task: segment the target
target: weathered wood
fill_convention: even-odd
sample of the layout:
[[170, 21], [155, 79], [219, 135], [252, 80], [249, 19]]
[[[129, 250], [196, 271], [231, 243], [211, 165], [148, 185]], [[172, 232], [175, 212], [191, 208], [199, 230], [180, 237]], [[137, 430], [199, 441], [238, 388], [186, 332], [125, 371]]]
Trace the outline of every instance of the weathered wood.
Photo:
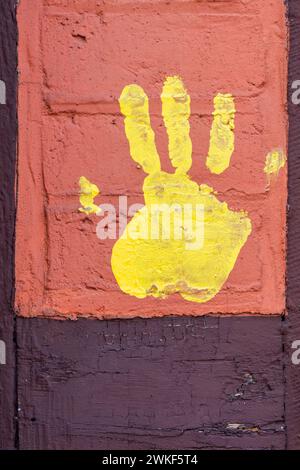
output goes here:
[[15, 428], [16, 422], [14, 418], [16, 401], [15, 388], [15, 379], [16, 375], [15, 364], [14, 319], [12, 306], [13, 284], [13, 270], [14, 258], [13, 254], [14, 236], [15, 200], [14, 189], [17, 123], [16, 114], [17, 51], [17, 33], [14, 0], [7, 0], [0, 3], [0, 78], [1, 82], [0, 93], [0, 258], [1, 262], [0, 277], [0, 339], [6, 350], [6, 364], [0, 364], [0, 448], [13, 449], [15, 445]]
[[300, 449], [300, 365], [293, 365], [291, 359], [293, 351], [291, 347], [295, 340], [300, 340], [300, 249], [300, 177], [300, 106], [292, 103], [292, 83], [300, 78], [300, 4], [299, 0], [289, 0], [288, 5], [289, 13], [290, 35], [289, 70], [289, 145], [288, 164], [289, 168], [288, 181], [289, 200], [288, 235], [288, 255], [287, 288], [288, 317], [285, 321], [286, 331], [285, 347], [286, 357], [286, 379], [287, 383], [286, 400], [287, 442], [288, 449]]
[[282, 449], [285, 445], [284, 418], [284, 392], [282, 350], [281, 319], [277, 317], [270, 318], [246, 317], [209, 318], [170, 318], [146, 320], [100, 321], [85, 320], [71, 321], [60, 321], [40, 319], [18, 319], [18, 336], [20, 419], [20, 449], [212, 449], [230, 448], [241, 449]]

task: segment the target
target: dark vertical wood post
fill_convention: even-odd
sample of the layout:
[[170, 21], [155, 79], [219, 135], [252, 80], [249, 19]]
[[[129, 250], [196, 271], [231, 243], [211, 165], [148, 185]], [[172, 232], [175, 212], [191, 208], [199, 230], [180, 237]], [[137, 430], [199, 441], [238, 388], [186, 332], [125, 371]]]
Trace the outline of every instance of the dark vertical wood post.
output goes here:
[[290, 28], [289, 75], [289, 140], [288, 163], [289, 167], [288, 182], [288, 203], [289, 207], [288, 216], [288, 255], [287, 260], [288, 264], [287, 277], [287, 295], [288, 317], [285, 322], [286, 326], [285, 344], [286, 358], [286, 413], [287, 435], [287, 448], [292, 449], [300, 449], [300, 365], [293, 364], [291, 358], [293, 351], [292, 346], [293, 342], [300, 339], [300, 105], [293, 103], [292, 96], [294, 92], [292, 86], [295, 81], [300, 79], [300, 0], [290, 0], [287, 4]]

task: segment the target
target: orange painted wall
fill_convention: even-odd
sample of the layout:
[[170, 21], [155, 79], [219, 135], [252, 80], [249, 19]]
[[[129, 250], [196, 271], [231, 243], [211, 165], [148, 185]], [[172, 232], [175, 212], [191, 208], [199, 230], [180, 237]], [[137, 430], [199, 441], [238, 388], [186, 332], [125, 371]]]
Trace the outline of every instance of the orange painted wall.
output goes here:
[[[139, 316], [223, 314], [280, 314], [285, 308], [285, 251], [286, 173], [285, 167], [269, 185], [264, 169], [267, 152], [280, 147], [286, 152], [287, 124], [286, 110], [287, 36], [283, 0], [229, 0], [225, 2], [181, 0], [131, 0], [21, 0], [19, 8], [19, 152], [16, 274], [16, 306], [21, 316], [43, 316], [59, 318], [85, 316], [102, 318]], [[211, 185], [231, 209], [248, 211], [253, 230], [221, 292], [209, 302], [200, 304], [185, 301], [175, 294], [165, 299], [138, 299], [122, 293], [111, 270], [110, 258], [114, 240], [98, 240], [95, 234], [98, 216], [79, 213], [78, 179], [83, 174], [102, 189], [97, 203], [116, 202], [119, 195], [127, 195], [130, 202], [143, 202], [142, 186], [146, 174], [131, 160], [124, 130], [124, 121], [119, 109], [118, 99], [124, 86], [133, 83], [141, 85], [149, 96], [151, 119], [164, 171], [172, 171], [167, 152], [167, 139], [161, 115], [160, 93], [165, 76], [181, 75], [191, 97], [191, 137], [193, 144], [193, 164], [190, 174], [194, 181]], [[235, 149], [229, 168], [221, 175], [212, 175], [204, 164], [208, 149], [214, 97], [218, 92], [234, 94], [236, 107]]]

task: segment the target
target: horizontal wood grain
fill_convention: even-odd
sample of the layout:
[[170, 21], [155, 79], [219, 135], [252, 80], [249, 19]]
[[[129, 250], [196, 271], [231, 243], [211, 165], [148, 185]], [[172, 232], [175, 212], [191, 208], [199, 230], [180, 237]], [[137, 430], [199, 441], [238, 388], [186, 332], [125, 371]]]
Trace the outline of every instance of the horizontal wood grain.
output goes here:
[[20, 415], [20, 449], [27, 449], [271, 449], [282, 449], [285, 445], [284, 416], [284, 393], [281, 318], [214, 318], [205, 318], [170, 318], [146, 320], [141, 319], [114, 321], [79, 320], [74, 322], [39, 319], [18, 319], [18, 359]]

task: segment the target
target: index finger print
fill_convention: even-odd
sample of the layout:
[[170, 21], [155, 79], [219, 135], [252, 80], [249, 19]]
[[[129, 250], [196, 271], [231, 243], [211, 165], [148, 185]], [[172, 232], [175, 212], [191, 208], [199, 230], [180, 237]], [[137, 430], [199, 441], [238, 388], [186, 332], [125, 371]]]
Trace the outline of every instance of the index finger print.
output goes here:
[[149, 112], [149, 104], [147, 95], [140, 86], [133, 84], [125, 87], [119, 99], [120, 107], [121, 111], [125, 118], [125, 130], [127, 138], [129, 142], [131, 156], [137, 163], [141, 165], [145, 172], [151, 174], [160, 170], [160, 160], [156, 149], [154, 133], [151, 126]]

